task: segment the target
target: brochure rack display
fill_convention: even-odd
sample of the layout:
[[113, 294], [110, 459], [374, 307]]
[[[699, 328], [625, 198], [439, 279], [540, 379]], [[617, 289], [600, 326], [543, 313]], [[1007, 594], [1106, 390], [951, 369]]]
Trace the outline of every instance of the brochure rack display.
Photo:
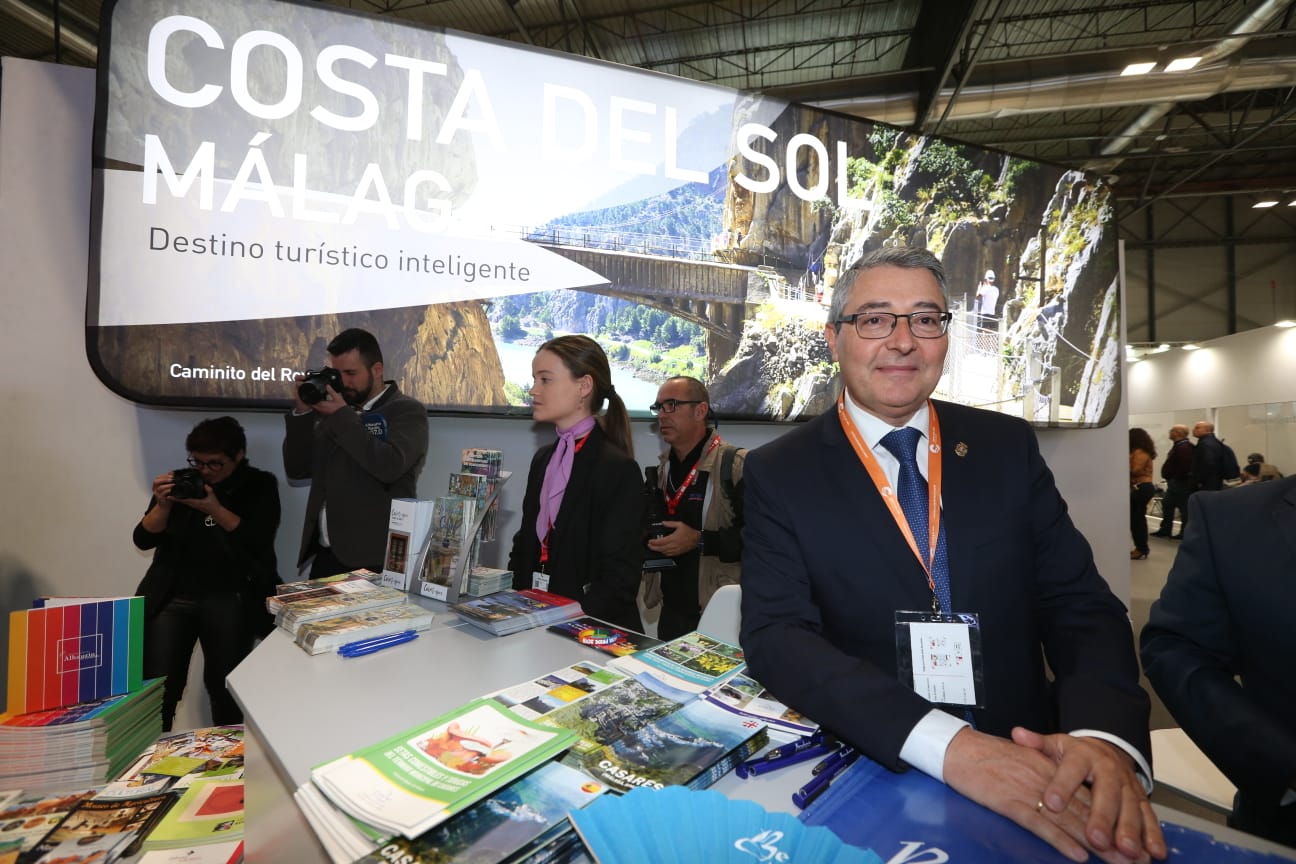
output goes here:
[[493, 516], [492, 510], [502, 488], [512, 475], [511, 471], [500, 471], [487, 495], [480, 498], [456, 496], [458, 503], [453, 506], [446, 498], [438, 499], [438, 506], [433, 518], [433, 525], [419, 551], [419, 572], [412, 588], [421, 596], [451, 604], [456, 603], [467, 588], [469, 576], [481, 542], [488, 542], [483, 539], [483, 527]]

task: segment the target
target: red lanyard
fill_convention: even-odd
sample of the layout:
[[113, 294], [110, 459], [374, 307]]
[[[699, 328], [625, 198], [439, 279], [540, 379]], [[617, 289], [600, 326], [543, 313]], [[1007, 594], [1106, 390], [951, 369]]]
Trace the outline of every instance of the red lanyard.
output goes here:
[[928, 428], [928, 456], [927, 475], [929, 491], [929, 534], [928, 557], [924, 562], [914, 536], [897, 498], [896, 492], [876, 458], [856, 426], [845, 405], [845, 392], [838, 399], [839, 420], [854, 450], [868, 472], [913, 553], [926, 572], [928, 585], [935, 598], [936, 594], [931, 568], [936, 553], [939, 535], [942, 473], [939, 423], [933, 403], [928, 402], [929, 419]]
[[[540, 561], [541, 565], [545, 564], [548, 559], [548, 539], [555, 522], [551, 519], [548, 532], [541, 540]], [[573, 454], [578, 454], [588, 439], [589, 433], [578, 439], [574, 442]], [[554, 520], [557, 514], [554, 514]]]
[[692, 484], [697, 477], [699, 463], [718, 446], [721, 439], [717, 433], [712, 440], [710, 444], [691, 469], [676, 491], [674, 495], [665, 500], [668, 515], [674, 516], [678, 506], [685, 492]]

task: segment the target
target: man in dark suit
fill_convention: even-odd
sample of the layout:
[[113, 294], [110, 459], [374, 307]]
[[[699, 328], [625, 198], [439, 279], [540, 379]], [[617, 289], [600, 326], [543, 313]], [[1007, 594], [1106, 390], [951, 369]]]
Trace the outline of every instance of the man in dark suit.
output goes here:
[[[1091, 850], [1108, 863], [1166, 857], [1165, 843], [1147, 797], [1149, 700], [1141, 688], [1127, 613], [1095, 569], [1090, 548], [1071, 522], [1029, 426], [1015, 418], [928, 399], [941, 375], [948, 344], [948, 297], [941, 263], [926, 250], [898, 247], [873, 252], [839, 279], [825, 332], [846, 389], [836, 408], [750, 454], [746, 466], [742, 640], [752, 674], [782, 699], [870, 757], [896, 771], [910, 764], [1030, 830], [1076, 861]], [[919, 696], [919, 632], [933, 625], [923, 649], [941, 639], [971, 641], [948, 659], [962, 689], [943, 690], [934, 676]], [[905, 499], [936, 502], [915, 520]], [[909, 447], [892, 456], [894, 430]], [[920, 496], [905, 495], [916, 479], [923, 487]]]
[[1189, 499], [1190, 524], [1162, 592], [1140, 637], [1144, 671], [1178, 724], [1238, 788], [1230, 826], [1296, 847], [1296, 687], [1292, 675], [1292, 625], [1296, 618], [1296, 595], [1291, 578], [1296, 569], [1296, 479], [1290, 478], [1217, 494], [1198, 494]]

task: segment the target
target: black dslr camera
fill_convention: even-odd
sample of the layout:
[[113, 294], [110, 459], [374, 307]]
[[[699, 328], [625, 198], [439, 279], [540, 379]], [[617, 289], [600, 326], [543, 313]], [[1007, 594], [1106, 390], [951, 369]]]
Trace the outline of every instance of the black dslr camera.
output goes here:
[[203, 499], [207, 497], [206, 485], [200, 470], [193, 468], [181, 468], [172, 471], [173, 483], [170, 496], [177, 499]]
[[331, 385], [334, 390], [340, 393], [342, 389], [342, 380], [340, 372], [336, 368], [326, 366], [318, 370], [308, 370], [303, 373], [303, 378], [298, 387], [298, 394], [302, 401], [310, 406], [325, 400], [327, 396], [327, 387]]

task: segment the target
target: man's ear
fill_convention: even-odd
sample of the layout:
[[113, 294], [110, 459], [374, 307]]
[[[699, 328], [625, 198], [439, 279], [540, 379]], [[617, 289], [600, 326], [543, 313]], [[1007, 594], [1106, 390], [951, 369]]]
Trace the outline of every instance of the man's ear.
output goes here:
[[378, 361], [371, 365], [371, 374], [379, 381], [384, 381], [383, 372], [384, 369], [382, 361]]

